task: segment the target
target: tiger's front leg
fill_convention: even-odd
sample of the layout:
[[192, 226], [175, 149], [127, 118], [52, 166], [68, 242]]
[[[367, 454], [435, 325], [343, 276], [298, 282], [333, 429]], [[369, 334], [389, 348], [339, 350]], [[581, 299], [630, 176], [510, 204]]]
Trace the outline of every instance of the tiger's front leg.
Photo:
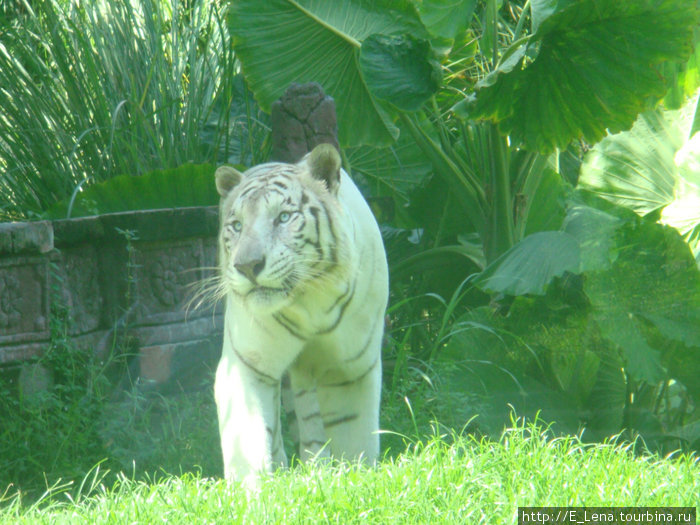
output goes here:
[[251, 488], [257, 486], [259, 475], [286, 465], [286, 457], [282, 444], [280, 424], [280, 381], [273, 377], [264, 375], [252, 368], [233, 351], [227, 351], [226, 344], [216, 372], [215, 391], [225, 477], [230, 480], [242, 481]]
[[[381, 361], [382, 319], [378, 319], [365, 344], [360, 349], [360, 354], [356, 355], [354, 350], [350, 350], [351, 359], [346, 359], [344, 371], [332, 379], [326, 377], [319, 382], [318, 399], [325, 432], [330, 441], [332, 456], [349, 460], [359, 459], [370, 464], [374, 464], [379, 454], [379, 413], [381, 393], [382, 366]], [[350, 337], [343, 337], [342, 341], [351, 341]]]
[[353, 461], [358, 459], [370, 464], [374, 464], [379, 454], [379, 409], [381, 390], [381, 362], [377, 359], [362, 376], [335, 384], [319, 385], [318, 395], [325, 432], [330, 440], [331, 453], [335, 457]]

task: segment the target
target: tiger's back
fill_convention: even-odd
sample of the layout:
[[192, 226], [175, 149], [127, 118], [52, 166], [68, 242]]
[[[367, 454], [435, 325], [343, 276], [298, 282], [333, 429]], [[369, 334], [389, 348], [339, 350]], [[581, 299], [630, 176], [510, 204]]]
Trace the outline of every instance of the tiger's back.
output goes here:
[[215, 389], [226, 477], [245, 480], [286, 463], [280, 432], [280, 380], [287, 371], [291, 382], [290, 402], [294, 405], [302, 459], [331, 452], [336, 457], [375, 459], [379, 452], [378, 424], [381, 377], [381, 343], [388, 292], [387, 264], [379, 229], [370, 210], [356, 186], [340, 166], [339, 154], [332, 146], [321, 145], [298, 164], [269, 164], [258, 166], [241, 174], [230, 168], [217, 169], [217, 186], [222, 196], [220, 246], [221, 278], [226, 294], [225, 334], [221, 360], [217, 369]]

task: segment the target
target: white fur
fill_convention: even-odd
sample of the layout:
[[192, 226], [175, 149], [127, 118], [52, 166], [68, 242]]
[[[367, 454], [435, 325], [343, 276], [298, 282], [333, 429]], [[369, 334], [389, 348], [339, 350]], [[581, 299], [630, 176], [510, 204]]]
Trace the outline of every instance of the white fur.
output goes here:
[[[371, 211], [350, 177], [341, 169], [337, 196], [309, 175], [309, 168], [303, 161], [298, 165], [299, 179], [291, 192], [310, 191], [332, 214], [334, 233], [338, 240], [338, 264], [322, 277], [301, 283], [290, 294], [270, 295], [248, 293], [252, 285], [232, 264], [254, 252], [264, 253], [267, 266], [258, 277], [259, 284], [275, 283], [275, 268], [280, 268], [291, 254], [285, 252], [283, 231], [271, 221], [279, 205], [275, 198], [238, 204], [243, 229], [227, 251], [221, 238], [222, 278], [227, 289], [223, 351], [216, 373], [215, 388], [225, 475], [228, 479], [241, 480], [254, 485], [260, 473], [269, 472], [287, 464], [280, 433], [280, 381], [285, 371], [289, 373], [298, 425], [302, 459], [331, 454], [339, 458], [375, 461], [379, 452], [378, 424], [381, 383], [381, 345], [388, 292], [387, 264], [379, 229]], [[227, 213], [236, 202], [238, 185], [230, 189], [224, 180], [221, 211], [223, 236]], [[353, 282], [355, 287], [352, 299], [344, 308], [340, 322], [328, 332], [339, 314], [338, 300]], [[264, 165], [248, 170], [241, 180], [262, 174], [281, 165]], [[267, 215], [269, 205], [275, 209]]]

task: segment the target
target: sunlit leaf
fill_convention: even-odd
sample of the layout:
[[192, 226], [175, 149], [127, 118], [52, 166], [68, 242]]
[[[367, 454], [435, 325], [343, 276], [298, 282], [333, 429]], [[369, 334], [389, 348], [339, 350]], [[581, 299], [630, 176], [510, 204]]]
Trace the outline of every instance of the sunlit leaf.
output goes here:
[[580, 187], [616, 204], [632, 209], [642, 216], [661, 209], [661, 222], [676, 228], [687, 238], [697, 257], [700, 253], [697, 233], [700, 226], [700, 133], [690, 138], [698, 100], [697, 96], [688, 101], [680, 110], [672, 111], [657, 110], [641, 114], [631, 130], [606, 137], [586, 155], [579, 180]]
[[658, 69], [666, 59], [683, 60], [690, 54], [694, 27], [698, 19], [698, 12], [694, 5], [683, 0], [580, 0], [569, 5], [544, 19], [519, 56], [515, 68], [512, 61], [507, 61], [477, 85], [476, 96], [470, 108], [471, 117], [497, 121], [501, 131], [524, 143], [529, 150], [550, 151], [556, 147], [563, 148], [572, 140], [583, 137], [590, 143], [600, 141], [608, 129], [614, 132], [629, 128], [651, 98], [662, 98], [667, 86]]
[[698, 132], [677, 152], [674, 158], [678, 171], [675, 181], [673, 200], [662, 210], [660, 222], [672, 226], [681, 232], [693, 250], [696, 258], [700, 260], [700, 132]]
[[418, 7], [421, 19], [426, 26], [429, 32], [434, 36], [449, 39], [453, 39], [459, 34], [466, 31], [477, 4], [477, 0], [424, 0], [418, 3]]

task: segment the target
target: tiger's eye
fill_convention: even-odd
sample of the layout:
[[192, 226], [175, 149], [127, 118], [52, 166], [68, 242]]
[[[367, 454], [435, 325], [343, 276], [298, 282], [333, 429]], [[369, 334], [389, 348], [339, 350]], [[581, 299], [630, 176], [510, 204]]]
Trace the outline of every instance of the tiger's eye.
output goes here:
[[236, 232], [240, 232], [242, 229], [242, 224], [240, 221], [236, 220], [234, 220], [231, 224], [232, 229]]
[[278, 223], [285, 223], [289, 221], [291, 217], [291, 213], [284, 211], [279, 214], [278, 219]]

